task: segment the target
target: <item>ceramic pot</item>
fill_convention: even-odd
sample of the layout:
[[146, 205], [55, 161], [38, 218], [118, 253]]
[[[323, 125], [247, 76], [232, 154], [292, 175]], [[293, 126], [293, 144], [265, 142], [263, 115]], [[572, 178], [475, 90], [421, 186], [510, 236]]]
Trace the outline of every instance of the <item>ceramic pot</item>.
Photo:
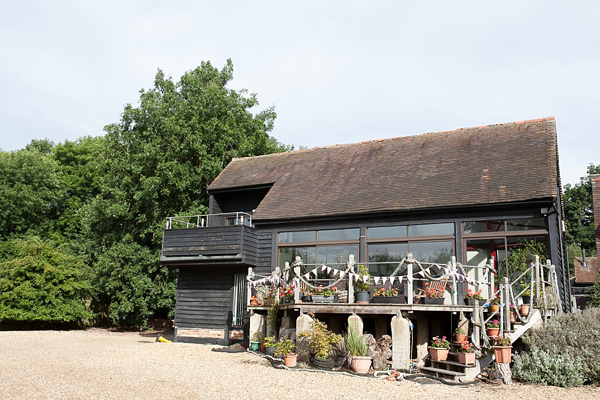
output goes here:
[[444, 303], [444, 298], [429, 298], [425, 297], [424, 299], [423, 297], [423, 304], [432, 305], [443, 305]]
[[270, 356], [274, 356], [275, 351], [275, 347], [274, 346], [270, 346], [265, 348], [265, 354]]
[[458, 355], [458, 362], [462, 364], [470, 365], [475, 364], [475, 353], [469, 353], [459, 352]]
[[510, 311], [510, 322], [513, 324], [517, 322], [516, 312], [512, 311]]
[[370, 299], [370, 295], [368, 291], [358, 291], [360, 292], [355, 292], [355, 303], [360, 304], [365, 304], [369, 303]]
[[498, 305], [491, 304], [490, 307], [490, 311], [493, 312], [498, 312], [500, 308], [500, 306]]
[[360, 374], [366, 374], [368, 373], [371, 366], [372, 361], [372, 357], [353, 356], [351, 362], [351, 367], [354, 372]]
[[448, 358], [449, 349], [435, 348], [434, 348], [430, 346], [429, 349], [430, 356], [433, 361], [444, 361]]
[[296, 367], [297, 363], [297, 354], [293, 353], [287, 354], [289, 355], [284, 356], [284, 365], [287, 367]]
[[497, 363], [509, 363], [511, 362], [511, 358], [512, 346], [493, 346], [495, 358]]
[[256, 342], [252, 341], [250, 343], [250, 347], [252, 351], [259, 351], [260, 347], [260, 342]]

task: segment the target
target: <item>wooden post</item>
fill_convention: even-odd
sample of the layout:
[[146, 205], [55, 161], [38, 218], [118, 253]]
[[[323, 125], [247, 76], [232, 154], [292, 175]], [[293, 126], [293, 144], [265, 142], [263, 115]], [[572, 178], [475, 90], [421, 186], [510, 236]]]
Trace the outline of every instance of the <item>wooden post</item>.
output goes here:
[[453, 272], [452, 277], [452, 285], [453, 289], [452, 296], [452, 305], [457, 305], [457, 287], [456, 276], [454, 275], [454, 271], [455, 273], [457, 268], [456, 265], [456, 257], [452, 255], [451, 260], [451, 271]]
[[[539, 306], [538, 298], [540, 293], [540, 267], [539, 256], [536, 255], [535, 258], [535, 302], [536, 306]], [[533, 292], [532, 294], [532, 300], [534, 299]]]
[[482, 323], [480, 319], [480, 309], [479, 300], [475, 299], [473, 307], [473, 334], [472, 341], [476, 348], [480, 348], [480, 343], [481, 331], [480, 324]]
[[407, 299], [407, 303], [409, 304], [413, 304], [413, 272], [412, 253], [408, 253], [407, 258], [409, 262], [407, 266]]
[[494, 268], [495, 264], [494, 261], [494, 257], [492, 256], [489, 261], [489, 267], [488, 282], [490, 282], [490, 289], [488, 298], [491, 299], [494, 297], [495, 291], [495, 285], [494, 278], [495, 280]]
[[510, 281], [508, 277], [504, 277], [503, 280], [504, 302], [504, 317], [505, 321], [506, 331], [510, 331], [511, 329], [510, 314]]

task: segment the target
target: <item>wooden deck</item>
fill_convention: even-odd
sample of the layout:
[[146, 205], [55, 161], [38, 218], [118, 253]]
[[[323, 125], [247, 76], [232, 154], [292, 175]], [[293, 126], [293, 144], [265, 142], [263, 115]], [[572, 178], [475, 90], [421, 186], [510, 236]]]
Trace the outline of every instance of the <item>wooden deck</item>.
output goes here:
[[[283, 304], [280, 305], [280, 310], [291, 310], [306, 313], [313, 311], [318, 314], [367, 314], [394, 315], [400, 312], [406, 312], [410, 313], [417, 312], [472, 312], [474, 307], [465, 305], [438, 305], [408, 304], [360, 304], [338, 303], [310, 303]], [[268, 310], [271, 307], [265, 306], [249, 306], [247, 310], [252, 311]]]

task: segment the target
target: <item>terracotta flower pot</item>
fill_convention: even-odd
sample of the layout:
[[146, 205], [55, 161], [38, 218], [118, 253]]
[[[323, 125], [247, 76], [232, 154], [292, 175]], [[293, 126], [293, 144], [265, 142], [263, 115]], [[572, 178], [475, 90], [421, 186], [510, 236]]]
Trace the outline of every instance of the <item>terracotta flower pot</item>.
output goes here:
[[429, 347], [429, 352], [432, 360], [435, 361], [444, 361], [448, 358], [449, 349], [437, 348]]
[[356, 373], [361, 374], [366, 374], [368, 373], [371, 366], [372, 361], [371, 357], [354, 356], [352, 357], [351, 366], [352, 370]]
[[487, 336], [490, 337], [494, 337], [499, 335], [499, 328], [487, 328]]
[[296, 367], [297, 363], [297, 354], [295, 353], [291, 353], [285, 356], [284, 357], [284, 365], [288, 367]]
[[516, 323], [517, 319], [516, 314], [516, 312], [512, 311], [510, 311], [510, 321], [512, 324]]
[[522, 316], [525, 317], [529, 315], [530, 309], [530, 305], [528, 304], [522, 304], [519, 309]]
[[460, 343], [467, 339], [465, 334], [456, 334], [454, 335], [455, 339], [455, 343]]
[[495, 358], [497, 363], [509, 363], [511, 362], [511, 358], [512, 346], [493, 346]]
[[462, 364], [470, 365], [475, 364], [475, 353], [469, 353], [459, 352], [458, 355], [458, 362]]
[[490, 311], [493, 312], [498, 312], [500, 307], [501, 306], [497, 305], [491, 304], [490, 307]]

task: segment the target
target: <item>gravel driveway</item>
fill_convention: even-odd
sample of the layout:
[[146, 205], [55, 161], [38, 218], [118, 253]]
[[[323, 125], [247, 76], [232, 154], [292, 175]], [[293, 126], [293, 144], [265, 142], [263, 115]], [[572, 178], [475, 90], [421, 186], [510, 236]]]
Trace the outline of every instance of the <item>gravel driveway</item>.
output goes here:
[[196, 399], [286, 399], [391, 399], [395, 398], [438, 399], [497, 399], [600, 398], [600, 389], [590, 387], [566, 389], [517, 384], [506, 386], [478, 384], [467, 387], [448, 386], [440, 384], [424, 385], [406, 381], [393, 383], [387, 381], [321, 373], [277, 370], [266, 364], [260, 357], [247, 353], [232, 354], [212, 352], [213, 346], [187, 344], [155, 343], [156, 333], [115, 332], [102, 329], [91, 329], [83, 331], [0, 331], [0, 398], [107, 399], [177, 398]]

